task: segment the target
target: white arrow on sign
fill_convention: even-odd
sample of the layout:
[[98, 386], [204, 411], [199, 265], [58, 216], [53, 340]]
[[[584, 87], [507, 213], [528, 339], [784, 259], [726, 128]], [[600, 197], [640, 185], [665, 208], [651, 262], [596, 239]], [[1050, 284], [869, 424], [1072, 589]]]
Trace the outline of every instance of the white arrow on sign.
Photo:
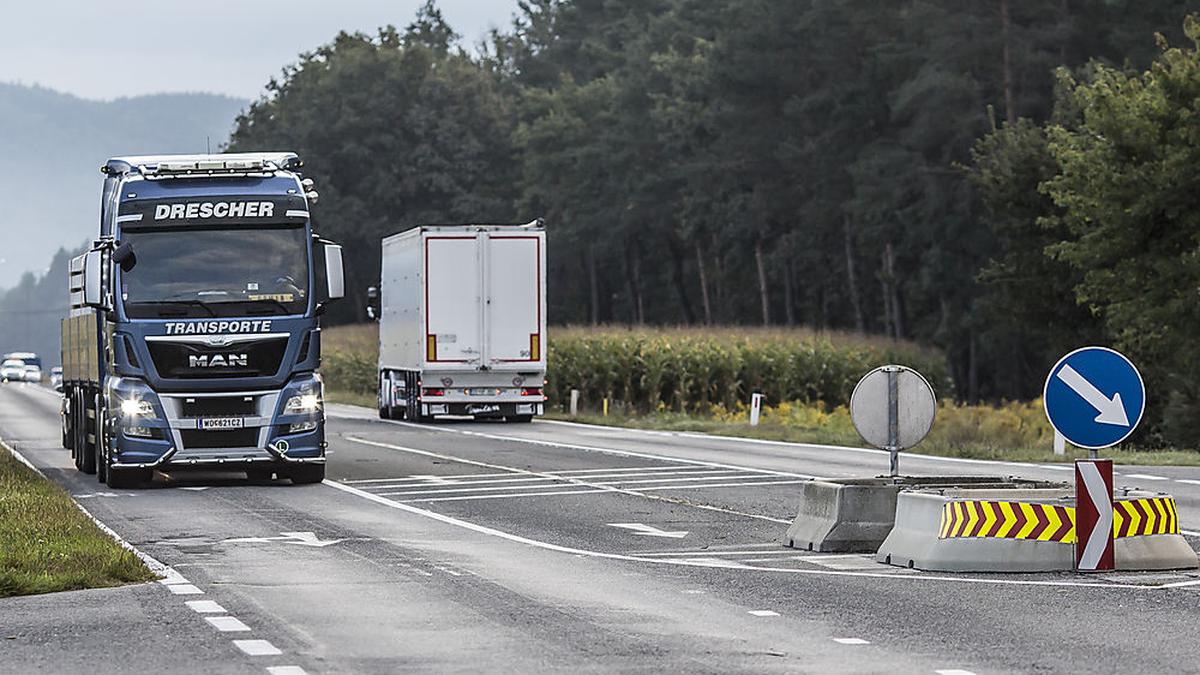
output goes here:
[[326, 540], [321, 540], [312, 532], [281, 532], [281, 536], [275, 537], [255, 537], [225, 539], [220, 543], [261, 543], [277, 541], [312, 547], [324, 547], [344, 541], [344, 539]]
[[1112, 542], [1114, 518], [1110, 491], [1095, 462], [1080, 462], [1077, 466], [1084, 483], [1088, 497], [1096, 508], [1098, 517], [1093, 530], [1088, 538], [1078, 564], [1080, 570], [1096, 570], [1107, 547]]
[[680, 538], [684, 537], [689, 533], [686, 531], [666, 531], [641, 523], [610, 523], [609, 526], [631, 530], [637, 535], [670, 538]]
[[1068, 364], [1064, 364], [1056, 376], [1100, 413], [1094, 421], [1098, 423], [1126, 427], [1130, 426], [1120, 393], [1115, 393], [1111, 399], [1107, 397], [1090, 382]]

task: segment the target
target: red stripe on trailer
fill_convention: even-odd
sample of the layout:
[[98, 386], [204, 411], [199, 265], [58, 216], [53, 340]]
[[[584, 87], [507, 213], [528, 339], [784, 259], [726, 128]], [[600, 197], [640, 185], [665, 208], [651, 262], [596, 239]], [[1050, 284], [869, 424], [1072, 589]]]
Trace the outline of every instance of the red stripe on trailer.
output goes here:
[[1082, 571], [1114, 570], [1113, 522], [1114, 522], [1112, 460], [1076, 460], [1075, 465], [1076, 489], [1076, 570]]

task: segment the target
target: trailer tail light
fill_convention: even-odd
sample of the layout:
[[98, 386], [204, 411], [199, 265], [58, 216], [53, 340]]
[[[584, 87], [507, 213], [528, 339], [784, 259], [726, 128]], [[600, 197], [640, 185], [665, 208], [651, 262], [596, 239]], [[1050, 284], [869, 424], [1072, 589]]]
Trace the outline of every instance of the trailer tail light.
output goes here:
[[445, 390], [441, 388], [423, 388], [423, 395], [429, 397], [438, 397], [445, 396]]
[[530, 361], [540, 361], [540, 335], [535, 333], [530, 335]]
[[539, 387], [526, 387], [521, 390], [521, 396], [543, 396], [543, 388]]
[[427, 334], [427, 361], [437, 361], [437, 338], [435, 334]]

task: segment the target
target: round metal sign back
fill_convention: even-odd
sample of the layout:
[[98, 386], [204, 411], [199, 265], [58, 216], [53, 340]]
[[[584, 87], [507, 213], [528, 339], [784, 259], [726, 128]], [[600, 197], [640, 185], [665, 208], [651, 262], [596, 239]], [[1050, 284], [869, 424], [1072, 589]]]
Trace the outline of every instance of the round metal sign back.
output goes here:
[[932, 387], [920, 373], [904, 366], [888, 365], [871, 371], [858, 382], [851, 396], [850, 413], [856, 429], [865, 441], [875, 447], [888, 450], [904, 450], [915, 446], [930, 432], [938, 404]]

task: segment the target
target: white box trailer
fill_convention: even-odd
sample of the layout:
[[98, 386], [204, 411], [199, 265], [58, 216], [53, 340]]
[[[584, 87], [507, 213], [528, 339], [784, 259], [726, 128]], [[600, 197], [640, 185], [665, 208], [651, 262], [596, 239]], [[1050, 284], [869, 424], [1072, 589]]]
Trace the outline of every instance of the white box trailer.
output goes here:
[[540, 220], [523, 226], [486, 225], [423, 226], [383, 239], [380, 298], [379, 407], [380, 417], [427, 420], [439, 415], [466, 415], [525, 423], [543, 412], [546, 362], [546, 265], [545, 232]]

